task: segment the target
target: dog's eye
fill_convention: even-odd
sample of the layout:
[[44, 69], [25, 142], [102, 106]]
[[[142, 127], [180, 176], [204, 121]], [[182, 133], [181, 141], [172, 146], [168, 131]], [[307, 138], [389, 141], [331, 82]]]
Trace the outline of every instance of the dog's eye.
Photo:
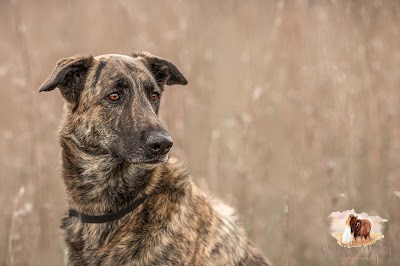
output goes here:
[[120, 95], [117, 93], [113, 93], [109, 95], [108, 94], [108, 98], [112, 101], [116, 101], [120, 99]]
[[151, 96], [150, 94], [151, 99], [153, 102], [157, 102], [158, 101], [160, 97], [159, 93], [155, 92], [153, 92], [152, 94], [151, 92]]

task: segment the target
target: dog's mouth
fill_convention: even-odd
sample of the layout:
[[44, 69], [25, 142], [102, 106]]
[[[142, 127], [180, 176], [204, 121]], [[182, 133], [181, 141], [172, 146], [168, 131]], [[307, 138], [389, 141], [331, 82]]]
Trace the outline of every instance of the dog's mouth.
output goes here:
[[131, 162], [135, 165], [139, 167], [146, 168], [152, 168], [158, 165], [159, 164], [166, 163], [168, 159], [168, 154], [164, 154], [166, 155], [160, 155], [152, 158], [152, 159], [135, 162]]

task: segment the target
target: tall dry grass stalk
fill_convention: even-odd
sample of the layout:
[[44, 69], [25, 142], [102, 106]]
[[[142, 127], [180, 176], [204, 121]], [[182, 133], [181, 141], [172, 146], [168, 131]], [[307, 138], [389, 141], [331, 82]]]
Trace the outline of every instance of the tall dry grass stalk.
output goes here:
[[8, 243], [8, 252], [9, 262], [11, 266], [17, 265], [16, 262], [16, 257], [18, 256], [17, 252], [22, 252], [22, 248], [18, 243], [21, 237], [20, 232], [21, 234], [21, 230], [19, 230], [20, 225], [18, 208], [20, 201], [22, 197], [25, 193], [25, 188], [21, 187], [14, 199], [13, 214], [11, 220], [11, 224], [9, 232]]
[[290, 225], [289, 206], [289, 197], [287, 194], [285, 197], [284, 217], [284, 221], [285, 225], [284, 229], [285, 229], [284, 233], [285, 237], [286, 255], [286, 265], [288, 266], [292, 265], [291, 261], [290, 242], [290, 229], [289, 225]]
[[30, 265], [30, 257], [32, 250], [35, 247], [29, 245], [33, 243], [33, 239], [29, 239], [31, 235], [30, 233], [26, 231], [26, 222], [28, 221], [27, 217], [32, 214], [33, 208], [32, 203], [26, 201], [26, 191], [25, 187], [21, 187], [17, 193], [14, 198], [13, 209], [11, 221], [11, 225], [9, 230], [8, 245], [8, 252], [9, 264], [10, 266], [21, 265]]

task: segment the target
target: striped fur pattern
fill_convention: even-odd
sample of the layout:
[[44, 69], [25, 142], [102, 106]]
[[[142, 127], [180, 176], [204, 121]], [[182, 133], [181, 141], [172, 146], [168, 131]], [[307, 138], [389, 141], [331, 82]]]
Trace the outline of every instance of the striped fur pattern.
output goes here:
[[[166, 60], [143, 52], [128, 56], [117, 55], [89, 56], [78, 56], [60, 60], [47, 81], [40, 87], [40, 91], [48, 91], [58, 88], [65, 99], [64, 116], [60, 132], [60, 142], [62, 149], [63, 178], [70, 207], [82, 213], [93, 215], [109, 214], [127, 207], [136, 199], [147, 193], [148, 197], [137, 209], [118, 220], [100, 224], [83, 223], [75, 217], [64, 216], [61, 225], [66, 244], [65, 257], [66, 265], [261, 265], [270, 265], [262, 255], [247, 238], [233, 210], [221, 202], [206, 195], [195, 185], [183, 166], [174, 157], [162, 156], [149, 156], [143, 143], [148, 131], [165, 130], [158, 118], [159, 101], [154, 103], [148, 95], [155, 92], [161, 96], [165, 85], [186, 84], [186, 80], [177, 68]], [[116, 91], [121, 95], [121, 101], [117, 103], [110, 102], [106, 96]]]

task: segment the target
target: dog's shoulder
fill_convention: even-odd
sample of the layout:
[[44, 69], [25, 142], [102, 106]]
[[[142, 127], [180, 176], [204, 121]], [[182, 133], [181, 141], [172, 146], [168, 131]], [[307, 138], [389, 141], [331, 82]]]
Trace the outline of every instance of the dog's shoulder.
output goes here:
[[[261, 253], [253, 247], [252, 243], [247, 240], [246, 234], [235, 210], [227, 204], [209, 195], [200, 189], [195, 183], [182, 164], [176, 158], [171, 158], [165, 166], [163, 178], [165, 187], [161, 190], [166, 194], [162, 201], [164, 205], [157, 206], [158, 211], [164, 209], [169, 209], [170, 213], [175, 213], [170, 217], [172, 220], [166, 227], [173, 226], [170, 232], [177, 230], [176, 243], [185, 243], [177, 249], [181, 251], [189, 249], [181, 254], [190, 254], [191, 258], [190, 265], [214, 265], [216, 261], [220, 265], [268, 265]], [[171, 210], [171, 199], [178, 199], [177, 195], [182, 195], [175, 203], [175, 212]], [[164, 222], [167, 220], [165, 215], [163, 215]]]

